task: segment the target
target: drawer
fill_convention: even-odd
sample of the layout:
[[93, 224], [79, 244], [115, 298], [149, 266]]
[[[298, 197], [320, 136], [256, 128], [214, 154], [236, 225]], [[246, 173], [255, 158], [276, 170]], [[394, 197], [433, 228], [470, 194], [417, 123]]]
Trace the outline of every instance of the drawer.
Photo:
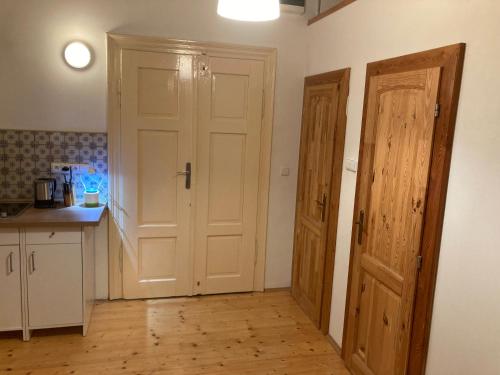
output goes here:
[[26, 244], [80, 244], [82, 240], [81, 227], [41, 227], [39, 228], [27, 228], [26, 233]]
[[18, 245], [20, 242], [19, 229], [15, 228], [16, 229], [10, 228], [3, 228], [1, 229], [0, 230], [0, 245]]

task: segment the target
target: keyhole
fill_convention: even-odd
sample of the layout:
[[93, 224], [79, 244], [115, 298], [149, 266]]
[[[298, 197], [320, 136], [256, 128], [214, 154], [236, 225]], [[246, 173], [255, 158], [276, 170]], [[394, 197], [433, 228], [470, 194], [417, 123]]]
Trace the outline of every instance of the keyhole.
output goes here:
[[385, 312], [384, 311], [383, 318], [383, 322], [385, 326], [388, 326], [389, 320], [388, 322], [388, 318]]

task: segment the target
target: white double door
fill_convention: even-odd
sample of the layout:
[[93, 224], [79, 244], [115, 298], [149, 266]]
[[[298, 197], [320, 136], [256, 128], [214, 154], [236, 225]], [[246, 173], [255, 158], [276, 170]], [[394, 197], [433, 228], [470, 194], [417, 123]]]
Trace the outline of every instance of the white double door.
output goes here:
[[255, 261], [255, 248], [260, 152], [264, 63], [260, 61], [220, 57], [128, 50], [122, 52], [121, 116], [120, 204], [123, 211], [123, 294], [125, 298], [146, 298], [248, 291], [253, 290]]

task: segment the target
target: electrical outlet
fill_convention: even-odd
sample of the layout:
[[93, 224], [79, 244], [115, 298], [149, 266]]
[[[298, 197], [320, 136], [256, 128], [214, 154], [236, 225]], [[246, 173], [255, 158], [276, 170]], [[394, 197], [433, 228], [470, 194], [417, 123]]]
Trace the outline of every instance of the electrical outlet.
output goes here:
[[281, 167], [280, 172], [281, 176], [289, 176], [290, 174], [290, 169], [287, 167]]
[[76, 163], [56, 162], [52, 162], [51, 165], [51, 172], [54, 174], [63, 173], [62, 169], [65, 167], [71, 167], [73, 173], [82, 173], [87, 171], [89, 167], [89, 165], [84, 163]]

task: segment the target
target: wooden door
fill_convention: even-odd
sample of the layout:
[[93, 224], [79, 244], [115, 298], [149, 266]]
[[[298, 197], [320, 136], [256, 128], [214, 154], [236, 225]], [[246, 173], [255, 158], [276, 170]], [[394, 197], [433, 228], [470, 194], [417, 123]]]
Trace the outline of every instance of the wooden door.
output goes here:
[[358, 223], [355, 243], [346, 345], [346, 363], [355, 374], [378, 375], [405, 374], [410, 343], [416, 286], [420, 263], [421, 242], [428, 187], [441, 72], [441, 67], [429, 68], [370, 77], [367, 92], [366, 109], [357, 195]]
[[191, 190], [187, 184], [187, 177], [183, 174], [188, 163], [192, 161], [193, 57], [185, 55], [128, 50], [124, 50], [122, 56], [121, 122], [120, 199], [123, 221], [123, 297], [128, 298], [145, 298], [187, 295], [192, 292], [192, 258], [190, 247]]
[[197, 171], [195, 246], [195, 293], [204, 294], [253, 291], [256, 254], [256, 240], [261, 130], [263, 105], [264, 65], [262, 61], [217, 57], [205, 57], [200, 60], [198, 88]]
[[[0, 303], [0, 331], [17, 330], [22, 330], [21, 283], [21, 267], [19, 245], [11, 245], [9, 246], [0, 246], [0, 299], [3, 303]], [[18, 243], [19, 235], [17, 232], [15, 236]]]
[[82, 251], [81, 244], [45, 244], [41, 245], [26, 245], [28, 285], [27, 291], [28, 297], [28, 325], [30, 329], [69, 325], [81, 325], [83, 321], [83, 309], [82, 260]]
[[[345, 131], [347, 94], [349, 70], [342, 70], [305, 78], [305, 86], [298, 179], [292, 283], [292, 294], [299, 304], [317, 326], [327, 332], [328, 328], [333, 270], [334, 246], [337, 221]], [[327, 241], [333, 245], [328, 247]]]

